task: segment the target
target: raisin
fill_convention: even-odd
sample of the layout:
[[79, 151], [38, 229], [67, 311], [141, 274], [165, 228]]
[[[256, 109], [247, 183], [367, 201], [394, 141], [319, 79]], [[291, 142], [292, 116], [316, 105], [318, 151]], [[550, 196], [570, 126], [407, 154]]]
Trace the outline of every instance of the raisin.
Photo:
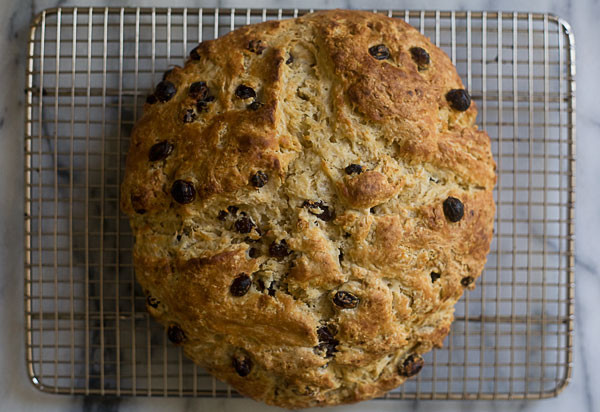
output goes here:
[[250, 258], [254, 259], [260, 256], [260, 251], [256, 248], [253, 247], [248, 250], [248, 254]]
[[458, 222], [463, 218], [464, 214], [464, 208], [463, 204], [459, 199], [452, 197], [448, 197], [443, 203], [443, 210], [446, 217], [450, 222]]
[[170, 155], [173, 150], [174, 146], [167, 141], [162, 141], [155, 144], [150, 148], [148, 157], [149, 161], [153, 162], [163, 160]]
[[[215, 97], [211, 95], [206, 95], [210, 92], [207, 86], [205, 90], [200, 86], [196, 86], [193, 91], [191, 86], [189, 93], [191, 97], [197, 99], [196, 104], [196, 110], [200, 113], [208, 111], [208, 103], [215, 101]], [[205, 83], [203, 82], [197, 82], [200, 83]]]
[[225, 220], [228, 214], [225, 210], [220, 210], [217, 216], [217, 219], [223, 221]]
[[276, 290], [280, 287], [279, 282], [274, 280], [275, 281], [272, 281], [267, 289], [268, 293], [269, 296], [274, 297], [276, 293]]
[[262, 53], [266, 48], [266, 47], [262, 41], [263, 40], [251, 40], [248, 44], [247, 49], [252, 52], [258, 54], [256, 55], [261, 55]]
[[358, 164], [350, 164], [344, 169], [346, 174], [350, 175], [354, 173], [358, 174], [362, 173], [362, 166]]
[[323, 212], [319, 214], [315, 215], [322, 220], [326, 221], [330, 221], [334, 219], [335, 217], [335, 213], [334, 211], [329, 209], [329, 207], [324, 205], [322, 208]]
[[208, 106], [206, 101], [198, 101], [196, 104], [196, 109], [198, 113], [207, 112], [208, 110]]
[[283, 239], [279, 242], [273, 241], [269, 247], [269, 252], [270, 256], [277, 258], [283, 258], [289, 256], [291, 253], [288, 247], [287, 243], [285, 239]]
[[232, 360], [232, 365], [239, 376], [244, 377], [250, 374], [253, 364], [250, 358], [246, 355], [235, 355]]
[[261, 108], [264, 104], [260, 102], [255, 100], [247, 106], [247, 109], [254, 111], [255, 111]]
[[390, 52], [388, 48], [383, 44], [379, 44], [371, 47], [368, 49], [369, 53], [373, 57], [378, 60], [384, 60], [389, 58], [390, 56]]
[[339, 340], [335, 339], [334, 335], [331, 331], [326, 325], [317, 329], [317, 335], [320, 343], [316, 348], [321, 351], [325, 351], [325, 357], [328, 358], [333, 357], [334, 353], [337, 352], [337, 345], [339, 344]]
[[143, 197], [139, 195], [131, 194], [130, 198], [132, 206], [136, 213], [141, 214], [145, 214], [146, 210], [144, 205], [144, 201]]
[[147, 104], [155, 104], [157, 101], [157, 99], [155, 95], [153, 94], [147, 96], [146, 101]]
[[252, 281], [250, 277], [246, 273], [241, 273], [234, 279], [230, 287], [230, 292], [233, 296], [240, 297], [245, 295], [249, 291]]
[[402, 363], [402, 364], [398, 366], [398, 373], [402, 376], [407, 377], [411, 377], [415, 375], [420, 372], [424, 365], [424, 361], [422, 357], [417, 355], [409, 355]]
[[466, 111], [470, 106], [471, 102], [471, 98], [466, 90], [462, 89], [453, 89], [448, 92], [445, 97], [449, 104], [454, 110], [461, 111]]
[[338, 291], [334, 296], [333, 300], [334, 304], [344, 309], [352, 309], [357, 307], [359, 303], [359, 298], [353, 294], [349, 292], [345, 291]]
[[250, 183], [256, 188], [260, 188], [266, 185], [268, 181], [268, 175], [261, 171], [259, 171], [253, 175], [250, 179]]
[[333, 335], [327, 326], [324, 326], [319, 328], [318, 327], [317, 332], [318, 338], [320, 342], [327, 342], [333, 340]]
[[256, 226], [252, 219], [247, 216], [243, 216], [234, 223], [236, 231], [242, 234], [246, 234], [251, 232], [254, 227]]
[[474, 281], [473, 277], [469, 276], [462, 278], [460, 283], [461, 283], [462, 286], [467, 287], [473, 283]]
[[158, 100], [163, 103], [168, 101], [175, 95], [177, 90], [175, 86], [172, 82], [166, 81], [162, 81], [155, 87], [155, 95]]
[[235, 93], [236, 96], [241, 99], [255, 98], [256, 96], [256, 92], [252, 88], [242, 84], [236, 88]]
[[196, 194], [195, 188], [192, 183], [182, 180], [176, 180], [173, 184], [171, 190], [171, 194], [175, 201], [181, 204], [188, 204], [194, 201]]
[[292, 54], [290, 53], [288, 58], [285, 63], [287, 65], [289, 65], [293, 63], [294, 62], [294, 58]]
[[177, 345], [183, 343], [186, 339], [185, 333], [184, 332], [179, 326], [175, 325], [172, 325], [168, 327], [167, 334], [169, 340], [173, 343]]
[[433, 283], [438, 280], [441, 276], [441, 274], [435, 272], [431, 272], [430, 275], [432, 283]]
[[152, 307], [155, 308], [157, 308], [160, 303], [160, 301], [156, 298], [152, 296], [149, 295], [147, 298], [147, 304]]
[[199, 50], [200, 46], [198, 46], [191, 50], [190, 54], [190, 58], [193, 60], [200, 60], [201, 56], [200, 57]]
[[193, 109], [187, 109], [183, 117], [183, 123], [191, 123], [196, 119], [196, 115]]
[[344, 259], [344, 253], [340, 248], [338, 258], [339, 260], [340, 265], [341, 263]]
[[237, 214], [239, 208], [236, 206], [231, 205], [227, 207], [227, 211], [232, 214]]
[[196, 100], [200, 100], [204, 101], [208, 95], [209, 91], [209, 89], [205, 81], [198, 81], [200, 82], [195, 82], [191, 84], [188, 93], [189, 97], [190, 97]]
[[420, 47], [411, 47], [410, 51], [413, 61], [417, 64], [418, 70], [425, 70], [430, 63], [430, 56], [426, 50]]
[[[329, 206], [325, 205], [322, 201], [315, 202], [307, 200], [303, 202], [302, 207], [308, 208], [309, 213], [310, 213], [325, 221], [330, 221], [334, 219], [336, 215], [334, 210], [330, 210]], [[319, 208], [320, 212], [314, 211]]]

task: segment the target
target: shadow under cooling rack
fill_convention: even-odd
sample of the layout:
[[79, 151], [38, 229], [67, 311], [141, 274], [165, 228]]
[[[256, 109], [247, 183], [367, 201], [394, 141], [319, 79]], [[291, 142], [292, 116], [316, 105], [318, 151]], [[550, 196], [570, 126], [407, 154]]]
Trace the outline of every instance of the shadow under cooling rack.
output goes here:
[[[26, 159], [25, 263], [26, 363], [32, 382], [43, 391], [58, 393], [195, 396], [239, 396], [226, 385], [217, 381], [183, 357], [181, 350], [168, 343], [163, 328], [147, 317], [144, 294], [135, 283], [131, 261], [132, 238], [126, 217], [119, 214], [119, 190], [130, 131], [141, 112], [145, 97], [169, 66], [181, 64], [194, 45], [245, 24], [300, 15], [308, 11], [236, 9], [80, 9], [45, 10], [33, 20], [28, 51], [25, 153]], [[498, 208], [493, 243], [486, 268], [476, 290], [466, 294], [456, 306], [456, 320], [443, 348], [426, 355], [426, 366], [419, 376], [385, 396], [390, 399], [504, 399], [539, 398], [557, 395], [569, 379], [572, 360], [573, 298], [573, 222], [575, 142], [574, 45], [569, 26], [557, 17], [542, 14], [414, 11], [385, 11], [388, 15], [408, 21], [448, 53], [479, 108], [478, 125], [489, 133], [498, 167], [498, 183], [494, 193]]]

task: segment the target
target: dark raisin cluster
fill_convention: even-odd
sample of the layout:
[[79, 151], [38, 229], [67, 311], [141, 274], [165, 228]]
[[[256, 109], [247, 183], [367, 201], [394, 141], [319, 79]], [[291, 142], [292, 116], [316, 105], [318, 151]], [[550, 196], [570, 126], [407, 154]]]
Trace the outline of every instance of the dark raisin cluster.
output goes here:
[[390, 58], [390, 52], [388, 48], [383, 44], [380, 44], [373, 46], [368, 49], [370, 55], [374, 57], [375, 59], [380, 60], [385, 60]]
[[168, 339], [173, 343], [177, 345], [182, 343], [186, 340], [186, 336], [183, 330], [177, 325], [172, 325], [168, 327], [167, 334]]
[[358, 174], [362, 173], [363, 169], [361, 165], [357, 164], [350, 164], [344, 169], [346, 174], [350, 175], [353, 174]]
[[188, 92], [188, 96], [196, 100], [205, 100], [209, 95], [209, 88], [206, 83], [207, 82], [202, 81], [198, 81], [191, 84]]
[[339, 307], [343, 309], [353, 309], [357, 307], [360, 301], [358, 297], [351, 293], [346, 291], [339, 291], [335, 293], [333, 299], [333, 303]]
[[196, 47], [190, 52], [190, 56], [191, 60], [200, 60], [201, 56], [199, 52], [200, 46], [200, 45]]
[[278, 241], [273, 241], [269, 247], [269, 255], [272, 257], [279, 258], [283, 258], [289, 256], [291, 253], [285, 239], [280, 240], [282, 241], [276, 242]]
[[215, 101], [215, 97], [210, 94], [210, 90], [206, 82], [202, 81], [198, 81], [191, 84], [187, 95], [196, 101], [195, 109], [199, 113], [208, 111], [208, 103]]
[[337, 346], [340, 342], [334, 337], [335, 333], [327, 326], [322, 326], [317, 329], [317, 334], [319, 341], [319, 343], [316, 349], [325, 353], [325, 357], [330, 358], [334, 356], [335, 352], [337, 352]]
[[172, 82], [166, 81], [162, 81], [156, 86], [154, 94], [159, 101], [164, 103], [168, 101], [176, 94], [177, 90], [175, 86]]
[[264, 104], [256, 100], [257, 95], [256, 91], [252, 88], [243, 84], [241, 84], [236, 88], [235, 93], [236, 97], [243, 100], [250, 99], [256, 99], [247, 105], [247, 109], [255, 111], [261, 108]]
[[[237, 206], [231, 205], [227, 207], [227, 210], [221, 210], [218, 212], [217, 219], [223, 221], [225, 221], [230, 215], [232, 216], [236, 216], [239, 209]], [[242, 212], [242, 216], [246, 216], [245, 212]]]
[[417, 355], [409, 355], [398, 367], [398, 373], [402, 376], [407, 377], [411, 377], [415, 375], [420, 372], [424, 365], [424, 361], [422, 357]]
[[248, 44], [247, 48], [249, 51], [258, 55], [261, 55], [262, 53], [266, 48], [265, 44], [262, 40], [258, 40], [254, 39], [256, 40], [251, 40]]
[[196, 193], [193, 183], [183, 180], [176, 180], [173, 184], [171, 188], [171, 194], [173, 198], [177, 203], [184, 204], [188, 204], [194, 201]]
[[276, 293], [280, 286], [280, 284], [278, 281], [274, 280], [272, 282], [271, 280], [269, 287], [267, 288], [267, 292], [269, 296], [274, 297]]
[[247, 104], [247, 109], [254, 111], [255, 111], [261, 108], [264, 104], [256, 100], [254, 101], [248, 105]]
[[459, 199], [452, 197], [448, 197], [443, 203], [443, 210], [446, 217], [449, 221], [454, 223], [459, 221], [463, 218], [464, 214], [464, 208], [463, 204]]
[[244, 377], [250, 374], [252, 369], [253, 365], [252, 361], [249, 356], [240, 354], [233, 357], [232, 361], [232, 365], [235, 370], [239, 376]]
[[147, 298], [147, 305], [153, 308], [157, 308], [159, 306], [160, 302], [157, 298], [154, 297], [149, 295]]
[[210, 90], [205, 81], [199, 81], [191, 84], [188, 90], [188, 97], [192, 98], [195, 102], [193, 106], [186, 109], [182, 117], [183, 123], [193, 123], [197, 118], [199, 113], [206, 112], [208, 111], [208, 104], [214, 101], [215, 97], [210, 94]]
[[174, 145], [167, 141], [162, 141], [155, 144], [150, 148], [148, 156], [150, 162], [154, 162], [166, 159], [172, 152], [174, 148]]
[[332, 209], [322, 201], [313, 201], [305, 200], [302, 205], [303, 208], [307, 208], [310, 213], [316, 216], [320, 219], [324, 221], [332, 221], [335, 217], [335, 211]]
[[465, 287], [467, 287], [473, 283], [474, 281], [473, 277], [469, 276], [468, 276], [461, 279], [461, 285]]
[[467, 110], [470, 106], [471, 102], [471, 98], [467, 91], [463, 89], [454, 89], [449, 91], [446, 95], [446, 99], [452, 109], [463, 112]]
[[243, 99], [254, 98], [256, 97], [256, 93], [254, 89], [248, 86], [241, 84], [235, 89], [235, 94], [238, 98]]
[[260, 188], [266, 185], [268, 181], [268, 175], [262, 171], [257, 172], [251, 176], [250, 181], [250, 182], [254, 187], [259, 188]]
[[145, 102], [149, 104], [154, 104], [159, 101], [162, 103], [169, 101], [177, 93], [177, 89], [173, 83], [169, 81], [164, 80], [159, 82], [156, 87], [153, 94], [148, 96]]
[[243, 234], [247, 234], [251, 232], [252, 230], [256, 225], [255, 224], [250, 217], [246, 216], [242, 216], [237, 220], [235, 221], [234, 225], [237, 232]]
[[244, 296], [249, 290], [252, 284], [252, 280], [251, 280], [250, 276], [245, 273], [239, 273], [233, 281], [230, 287], [230, 292], [232, 296], [239, 297]]
[[196, 120], [197, 116], [195, 111], [193, 110], [195, 109], [186, 109], [186, 110], [183, 117], [183, 122], [186, 123], [191, 123]]
[[413, 60], [417, 65], [419, 72], [427, 69], [430, 63], [430, 56], [426, 50], [420, 47], [412, 47], [410, 50], [411, 56]]

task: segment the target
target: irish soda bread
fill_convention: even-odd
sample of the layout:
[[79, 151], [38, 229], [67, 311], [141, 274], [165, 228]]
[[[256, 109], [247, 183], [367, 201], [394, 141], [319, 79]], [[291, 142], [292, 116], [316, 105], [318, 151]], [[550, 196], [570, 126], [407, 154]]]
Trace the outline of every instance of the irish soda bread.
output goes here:
[[466, 288], [472, 288], [485, 263], [493, 230], [495, 169], [488, 136], [474, 126], [476, 110], [449, 58], [416, 30], [400, 20], [366, 12], [336, 10], [243, 27], [216, 40], [203, 42], [194, 49], [185, 65], [168, 71], [147, 101], [143, 114], [133, 131], [122, 190], [122, 210], [129, 215], [136, 241], [133, 253], [137, 279], [147, 293], [148, 311], [166, 327], [170, 341], [182, 346], [187, 356], [244, 394], [267, 403], [292, 408], [353, 402], [381, 395], [418, 373], [425, 363], [420, 355], [443, 343], [453, 319], [453, 307]]

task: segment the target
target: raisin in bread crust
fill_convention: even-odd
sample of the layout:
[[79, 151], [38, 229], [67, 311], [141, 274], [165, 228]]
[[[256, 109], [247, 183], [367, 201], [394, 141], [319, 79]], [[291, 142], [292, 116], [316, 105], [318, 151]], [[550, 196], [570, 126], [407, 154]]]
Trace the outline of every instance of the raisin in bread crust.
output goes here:
[[[465, 94], [448, 92], [465, 88], [448, 57], [404, 21], [366, 12], [336, 10], [318, 12], [294, 20], [274, 21], [243, 27], [218, 39], [200, 43], [184, 66], [171, 70], [148, 102], [133, 132], [122, 189], [122, 210], [128, 215], [136, 238], [133, 254], [137, 280], [148, 294], [148, 311], [168, 329], [170, 340], [182, 345], [186, 355], [245, 395], [276, 405], [292, 408], [353, 402], [376, 397], [403, 383], [424, 365], [420, 355], [442, 344], [453, 319], [454, 304], [482, 272], [493, 230], [495, 169], [488, 136], [474, 126], [476, 109]], [[445, 206], [449, 197], [459, 201]]]

